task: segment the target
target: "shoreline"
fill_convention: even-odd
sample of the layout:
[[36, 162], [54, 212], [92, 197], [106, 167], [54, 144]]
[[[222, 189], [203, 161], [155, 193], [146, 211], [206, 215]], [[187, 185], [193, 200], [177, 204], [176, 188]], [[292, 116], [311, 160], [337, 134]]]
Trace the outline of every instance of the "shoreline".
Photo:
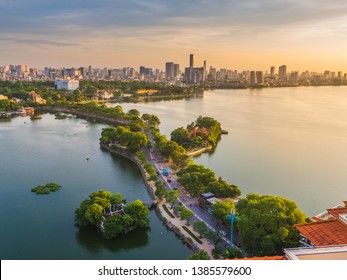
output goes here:
[[183, 225], [189, 228], [193, 232], [195, 232], [191, 225], [187, 226], [184, 221], [176, 217], [172, 219], [166, 212], [161, 210], [166, 203], [162, 200], [158, 200], [155, 194], [156, 189], [153, 181], [148, 181], [149, 177], [142, 165], [138, 160], [137, 157], [132, 156], [125, 152], [118, 151], [113, 149], [107, 145], [100, 143], [100, 148], [107, 150], [111, 154], [113, 154], [124, 157], [131, 161], [139, 168], [143, 178], [144, 183], [148, 192], [152, 199], [157, 202], [156, 205], [155, 210], [158, 217], [163, 223], [167, 228], [174, 232], [176, 236], [194, 252], [196, 252], [200, 250], [204, 250], [208, 252], [209, 256], [213, 259], [212, 253], [213, 247], [205, 238], [201, 238], [202, 244], [199, 244], [193, 241], [193, 239], [183, 230], [181, 228]]

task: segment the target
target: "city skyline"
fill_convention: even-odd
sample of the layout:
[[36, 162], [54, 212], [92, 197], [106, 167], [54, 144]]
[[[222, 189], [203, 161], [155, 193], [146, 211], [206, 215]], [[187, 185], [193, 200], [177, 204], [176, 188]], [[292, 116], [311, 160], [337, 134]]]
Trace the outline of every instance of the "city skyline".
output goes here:
[[344, 51], [347, 41], [344, 35], [347, 27], [347, 3], [340, 1], [329, 2], [318, 0], [297, 1], [289, 0], [278, 1], [270, 0], [257, 1], [247, 0], [242, 2], [221, 0], [215, 1], [178, 1], [174, 2], [153, 0], [149, 1], [132, 0], [128, 1], [62, 1], [50, 3], [40, 0], [35, 0], [28, 2], [21, 0], [0, 0], [0, 41], [1, 65], [12, 64], [26, 64], [35, 66], [70, 67], [85, 66], [117, 68], [128, 66], [138, 68], [142, 65], [165, 70], [165, 62], [173, 61], [182, 68], [189, 65], [188, 54], [195, 54], [194, 67], [202, 67], [205, 59], [208, 67], [244, 70], [252, 70], [269, 71], [271, 66], [287, 65], [292, 70], [322, 72], [326, 70], [347, 72], [347, 56]]

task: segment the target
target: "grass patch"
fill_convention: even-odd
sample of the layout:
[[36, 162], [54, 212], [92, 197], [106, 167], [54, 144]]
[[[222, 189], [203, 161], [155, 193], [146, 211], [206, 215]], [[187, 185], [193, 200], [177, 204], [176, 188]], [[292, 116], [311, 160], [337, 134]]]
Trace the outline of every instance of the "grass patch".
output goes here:
[[185, 226], [182, 226], [182, 227], [194, 240], [200, 244], [204, 243], [192, 232]]
[[31, 191], [36, 193], [37, 194], [49, 194], [50, 192], [54, 192], [60, 189], [61, 187], [60, 185], [53, 183], [48, 183], [44, 185], [40, 185], [35, 187], [31, 189]]
[[168, 209], [165, 204], [163, 204], [163, 208], [168, 215], [172, 218], [176, 218], [175, 217]]

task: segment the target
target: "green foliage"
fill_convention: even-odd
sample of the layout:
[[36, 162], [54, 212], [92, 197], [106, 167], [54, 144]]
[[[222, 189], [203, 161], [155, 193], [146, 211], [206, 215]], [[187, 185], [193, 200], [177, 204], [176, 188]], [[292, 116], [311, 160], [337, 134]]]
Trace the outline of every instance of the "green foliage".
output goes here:
[[217, 231], [213, 232], [214, 231], [209, 231], [205, 234], [205, 238], [209, 239], [210, 240], [214, 243], [214, 244], [216, 247], [218, 243], [221, 242], [222, 238], [218, 232]]
[[208, 230], [206, 223], [202, 221], [195, 221], [193, 224], [193, 229], [200, 234], [200, 238], [206, 234]]
[[13, 101], [8, 99], [3, 99], [5, 100], [0, 100], [0, 111], [15, 111], [19, 109], [20, 107], [20, 105]]
[[185, 148], [189, 148], [192, 146], [196, 146], [196, 143], [195, 143], [193, 138], [191, 138], [189, 133], [187, 129], [185, 129], [182, 127], [180, 127], [171, 132], [171, 140], [181, 145]]
[[202, 244], [202, 241], [192, 232], [185, 226], [182, 226], [182, 227], [194, 240], [200, 244]]
[[172, 191], [168, 191], [166, 197], [166, 201], [171, 204], [171, 207], [173, 207], [173, 205], [177, 203], [177, 199], [179, 195], [179, 190], [170, 190]]
[[148, 139], [146, 135], [140, 132], [131, 132], [129, 128], [129, 127], [118, 126], [117, 128], [106, 128], [102, 129], [102, 131], [100, 141], [105, 144], [111, 144], [109, 143], [119, 142], [122, 146], [126, 146], [128, 152], [132, 154], [136, 153], [147, 143]]
[[210, 192], [214, 193], [216, 197], [239, 197], [241, 194], [241, 190], [235, 185], [231, 185], [229, 184], [225, 181], [221, 179], [218, 179], [218, 181], [214, 181], [209, 183], [205, 190], [205, 192]]
[[137, 155], [137, 156], [142, 164], [148, 163], [147, 162], [147, 157], [146, 153], [142, 152], [138, 152]]
[[104, 224], [105, 232], [105, 237], [108, 239], [114, 238], [118, 236], [119, 235], [124, 235], [128, 233], [132, 229], [134, 225], [134, 221], [131, 216], [127, 214], [123, 215], [119, 214], [113, 214], [112, 216], [105, 220]]
[[189, 208], [182, 206], [178, 208], [178, 211], [181, 218], [181, 220], [186, 220], [187, 225], [189, 225], [189, 220], [194, 216], [194, 212], [192, 212]]
[[236, 225], [239, 232], [240, 239], [247, 253], [253, 256], [266, 256], [280, 254], [282, 253], [282, 248], [298, 247], [299, 243], [299, 234], [294, 225], [305, 223], [306, 216], [303, 212], [299, 210], [297, 206], [294, 202], [278, 196], [270, 196], [266, 195], [262, 196], [251, 193], [239, 201], [236, 208], [239, 216]]
[[234, 185], [230, 185], [222, 179], [217, 179], [215, 173], [211, 170], [201, 165], [191, 164], [186, 168], [182, 169], [177, 173], [178, 177], [178, 181], [193, 197], [197, 197], [201, 194], [206, 192], [210, 192], [214, 193], [218, 197], [235, 197], [241, 195], [241, 192], [238, 187]]
[[211, 170], [201, 165], [192, 164], [186, 168], [181, 170], [177, 173], [178, 177], [178, 181], [193, 197], [197, 197], [201, 194], [205, 192], [206, 186], [211, 182], [216, 181], [215, 173]]
[[226, 215], [230, 214], [230, 211], [235, 208], [233, 199], [228, 198], [223, 201], [217, 200], [215, 204], [211, 206], [212, 211], [212, 215], [216, 218], [224, 222], [225, 220], [226, 222]]
[[79, 208], [76, 209], [75, 214], [75, 222], [82, 226], [90, 225], [94, 225], [98, 226], [101, 220], [104, 210], [107, 210], [111, 204], [117, 205], [121, 203], [125, 203], [125, 200], [121, 194], [117, 193], [118, 194], [113, 194], [107, 191], [103, 190], [99, 190], [98, 192], [93, 192], [90, 194], [88, 199], [83, 200]]
[[208, 254], [205, 250], [201, 250], [196, 253], [195, 253], [188, 257], [188, 260], [210, 260], [210, 258]]
[[187, 149], [195, 147], [201, 147], [204, 143], [208, 142], [210, 145], [215, 146], [220, 139], [222, 133], [221, 124], [213, 118], [209, 117], [205, 117], [199, 116], [196, 121], [187, 126], [187, 130], [182, 127], [175, 129], [171, 134], [171, 140], [177, 143]]
[[244, 257], [242, 252], [234, 246], [230, 249], [229, 247], [226, 251], [225, 254], [225, 258], [231, 259], [235, 259], [242, 258]]
[[133, 202], [127, 205], [126, 204], [125, 211], [126, 213], [131, 216], [134, 221], [135, 224], [140, 227], [148, 227], [150, 222], [148, 215], [149, 213], [149, 209], [145, 206], [141, 200], [137, 200]]
[[223, 250], [219, 247], [218, 246], [213, 249], [212, 250], [212, 255], [214, 259], [220, 259], [224, 254]]
[[61, 187], [60, 185], [53, 183], [48, 183], [44, 185], [39, 185], [31, 189], [31, 191], [37, 194], [48, 194], [52, 192], [54, 192], [60, 189]]
[[131, 116], [138, 117], [139, 119], [140, 115], [140, 112], [136, 109], [130, 109], [127, 114]]
[[168, 209], [165, 204], [163, 204], [163, 208], [168, 215], [172, 218], [176, 218], [175, 217]]
[[161, 199], [166, 196], [168, 192], [165, 188], [163, 182], [161, 180], [157, 180], [155, 184], [156, 189], [155, 194], [159, 199]]
[[79, 208], [76, 209], [75, 214], [75, 220], [78, 225], [82, 226], [91, 225], [100, 226], [102, 221], [103, 221], [105, 237], [109, 239], [125, 234], [138, 227], [148, 227], [150, 222], [148, 217], [149, 211], [147, 207], [139, 200], [130, 203], [124, 207], [124, 212], [109, 214], [111, 204], [116, 208], [127, 202], [120, 193], [114, 194], [104, 190], [99, 190], [98, 192], [94, 192], [89, 195], [89, 198], [82, 201]]

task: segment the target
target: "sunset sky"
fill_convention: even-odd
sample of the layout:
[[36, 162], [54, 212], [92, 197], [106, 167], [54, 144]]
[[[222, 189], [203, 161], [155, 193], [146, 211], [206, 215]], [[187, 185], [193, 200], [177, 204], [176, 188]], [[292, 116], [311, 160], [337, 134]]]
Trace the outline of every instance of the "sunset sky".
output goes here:
[[241, 70], [268, 70], [273, 65], [277, 67], [285, 63], [289, 70], [305, 70], [322, 72], [326, 70], [347, 72], [347, 1], [343, 0], [324, 1], [320, 0], [193, 0], [188, 1], [176, 0], [55, 0], [0, 0], [0, 65], [13, 64], [27, 64], [33, 67], [54, 66], [78, 67], [85, 66], [118, 68], [128, 66], [138, 69], [140, 65], [164, 70], [165, 62], [170, 61], [180, 64], [181, 70], [189, 64], [189, 53], [194, 53], [197, 67], [203, 64], [203, 60], [207, 60], [207, 66]]

